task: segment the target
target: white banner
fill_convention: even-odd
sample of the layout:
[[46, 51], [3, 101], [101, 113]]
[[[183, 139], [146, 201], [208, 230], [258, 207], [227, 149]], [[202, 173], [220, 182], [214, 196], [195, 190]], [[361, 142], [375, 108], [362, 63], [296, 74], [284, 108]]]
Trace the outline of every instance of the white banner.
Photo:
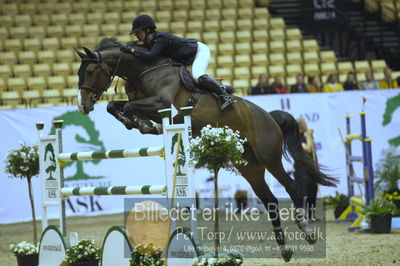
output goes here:
[[[382, 150], [389, 147], [389, 140], [400, 137], [400, 89], [396, 90], [360, 91], [333, 93], [249, 96], [245, 98], [270, 111], [278, 109], [290, 112], [295, 118], [304, 117], [309, 127], [313, 128], [319, 162], [329, 169], [329, 174], [339, 178], [341, 182], [337, 188], [320, 187], [321, 195], [331, 194], [338, 190], [343, 193], [347, 192], [345, 165], [345, 151], [338, 132], [339, 127], [344, 136], [346, 134], [345, 115], [351, 115], [352, 133], [361, 133], [359, 112], [363, 109], [363, 96], [366, 100], [364, 110], [366, 114], [367, 134], [372, 140], [372, 154], [374, 165], [380, 157]], [[31, 213], [28, 192], [28, 186], [26, 180], [11, 178], [4, 171], [5, 165], [4, 160], [9, 150], [19, 148], [20, 141], [30, 145], [37, 143], [36, 122], [45, 122], [44, 134], [50, 133], [52, 120], [61, 119], [65, 121], [63, 128], [63, 152], [72, 152], [94, 150], [135, 148], [159, 146], [163, 145], [162, 136], [142, 135], [136, 130], [129, 131], [118, 121], [106, 112], [106, 104], [98, 104], [89, 116], [82, 116], [75, 106], [37, 109], [5, 110], [0, 112], [0, 127], [2, 134], [0, 153], [2, 171], [0, 173], [0, 223], [7, 223], [31, 220]], [[99, 161], [75, 162], [65, 167], [66, 186], [154, 185], [162, 184], [165, 176], [163, 159], [157, 157], [103, 160]], [[109, 213], [122, 212], [124, 208], [123, 201], [124, 196], [82, 196], [69, 198], [67, 205], [67, 215], [95, 215]], [[251, 190], [243, 177], [223, 172], [219, 180], [222, 197], [232, 197], [237, 188]], [[206, 181], [211, 175], [207, 170], [196, 170], [195, 175], [196, 190], [201, 191], [201, 197], [212, 197], [211, 191], [212, 183]], [[33, 187], [37, 217], [41, 218], [39, 179], [35, 177], [33, 181]], [[267, 181], [277, 197], [287, 197], [285, 191], [273, 178], [266, 174]], [[361, 155], [361, 142], [354, 142], [352, 152], [356, 155]], [[357, 175], [362, 176], [362, 169], [361, 165], [355, 168]], [[58, 211], [49, 209], [49, 217], [56, 216]], [[286, 163], [286, 169], [290, 170], [291, 166]], [[384, 114], [387, 119], [384, 124]], [[398, 138], [396, 144], [400, 145]]]

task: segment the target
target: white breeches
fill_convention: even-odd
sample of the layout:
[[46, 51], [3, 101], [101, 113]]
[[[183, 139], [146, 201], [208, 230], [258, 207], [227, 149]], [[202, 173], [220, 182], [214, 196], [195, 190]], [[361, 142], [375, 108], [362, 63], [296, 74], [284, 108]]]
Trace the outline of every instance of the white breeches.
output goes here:
[[198, 78], [206, 73], [207, 68], [211, 57], [209, 48], [204, 44], [200, 42], [197, 42], [198, 46], [197, 52], [194, 60], [192, 66], [192, 75], [195, 80], [198, 81]]

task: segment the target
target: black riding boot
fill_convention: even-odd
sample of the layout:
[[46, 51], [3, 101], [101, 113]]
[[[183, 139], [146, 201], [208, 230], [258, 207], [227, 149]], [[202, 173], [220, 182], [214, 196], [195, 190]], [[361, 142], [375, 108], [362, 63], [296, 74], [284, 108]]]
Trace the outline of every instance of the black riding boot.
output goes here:
[[217, 94], [222, 102], [220, 105], [220, 109], [223, 110], [225, 109], [234, 102], [233, 96], [229, 94], [226, 90], [226, 86], [220, 83], [219, 83], [213, 78], [207, 75], [201, 75], [198, 80], [200, 85], [207, 89], [208, 89]]

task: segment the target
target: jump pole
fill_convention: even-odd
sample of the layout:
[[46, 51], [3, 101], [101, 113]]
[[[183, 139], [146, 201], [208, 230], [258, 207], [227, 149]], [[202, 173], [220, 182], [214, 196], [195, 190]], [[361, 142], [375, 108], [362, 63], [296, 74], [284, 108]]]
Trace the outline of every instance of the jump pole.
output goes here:
[[[190, 116], [192, 107], [182, 107], [181, 111], [184, 116], [184, 124], [173, 124], [173, 120], [171, 117], [171, 109], [164, 109], [159, 111], [162, 117], [164, 146], [162, 147], [100, 151], [77, 152], [73, 153], [63, 153], [62, 146], [62, 121], [58, 120], [53, 122], [54, 127], [56, 128], [55, 135], [43, 135], [42, 131], [44, 127], [44, 123], [36, 123], [39, 136], [40, 174], [42, 197], [42, 232], [48, 225], [48, 219], [47, 215], [49, 207], [56, 207], [60, 209], [59, 220], [61, 232], [65, 237], [66, 233], [65, 198], [70, 196], [91, 195], [129, 195], [162, 194], [166, 195], [168, 199], [174, 199], [175, 203], [183, 207], [191, 207], [194, 201], [195, 197], [194, 187], [192, 175], [187, 166], [190, 157], [186, 149], [179, 150], [179, 156], [184, 159], [184, 164], [175, 162], [174, 154], [178, 134], [181, 134], [181, 146], [188, 147], [191, 134], [191, 121]], [[139, 186], [84, 187], [64, 187], [63, 165], [67, 162], [72, 161], [126, 158], [144, 157], [142, 156], [159, 156], [164, 157], [165, 171], [165, 184], [152, 186], [147, 185]], [[174, 168], [175, 163], [177, 164], [178, 173], [176, 179], [176, 185], [173, 184]], [[198, 227], [195, 222], [191, 220], [191, 225], [192, 229]], [[195, 234], [197, 234], [197, 230], [194, 230]]]

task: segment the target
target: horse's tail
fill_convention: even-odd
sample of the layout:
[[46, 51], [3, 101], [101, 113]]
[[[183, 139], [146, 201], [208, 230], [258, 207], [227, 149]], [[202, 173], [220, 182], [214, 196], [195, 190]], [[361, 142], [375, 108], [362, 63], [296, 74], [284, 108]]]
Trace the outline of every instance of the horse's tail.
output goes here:
[[288, 113], [280, 110], [271, 111], [270, 114], [279, 126], [282, 132], [283, 136], [283, 140], [284, 150], [283, 154], [286, 159], [290, 161], [288, 154], [288, 152], [293, 159], [295, 168], [303, 168], [306, 173], [317, 183], [326, 186], [335, 186], [338, 181], [336, 178], [327, 175], [320, 171], [320, 167], [316, 165], [311, 156], [307, 155], [303, 149], [301, 143], [299, 128], [298, 124], [294, 117]]

